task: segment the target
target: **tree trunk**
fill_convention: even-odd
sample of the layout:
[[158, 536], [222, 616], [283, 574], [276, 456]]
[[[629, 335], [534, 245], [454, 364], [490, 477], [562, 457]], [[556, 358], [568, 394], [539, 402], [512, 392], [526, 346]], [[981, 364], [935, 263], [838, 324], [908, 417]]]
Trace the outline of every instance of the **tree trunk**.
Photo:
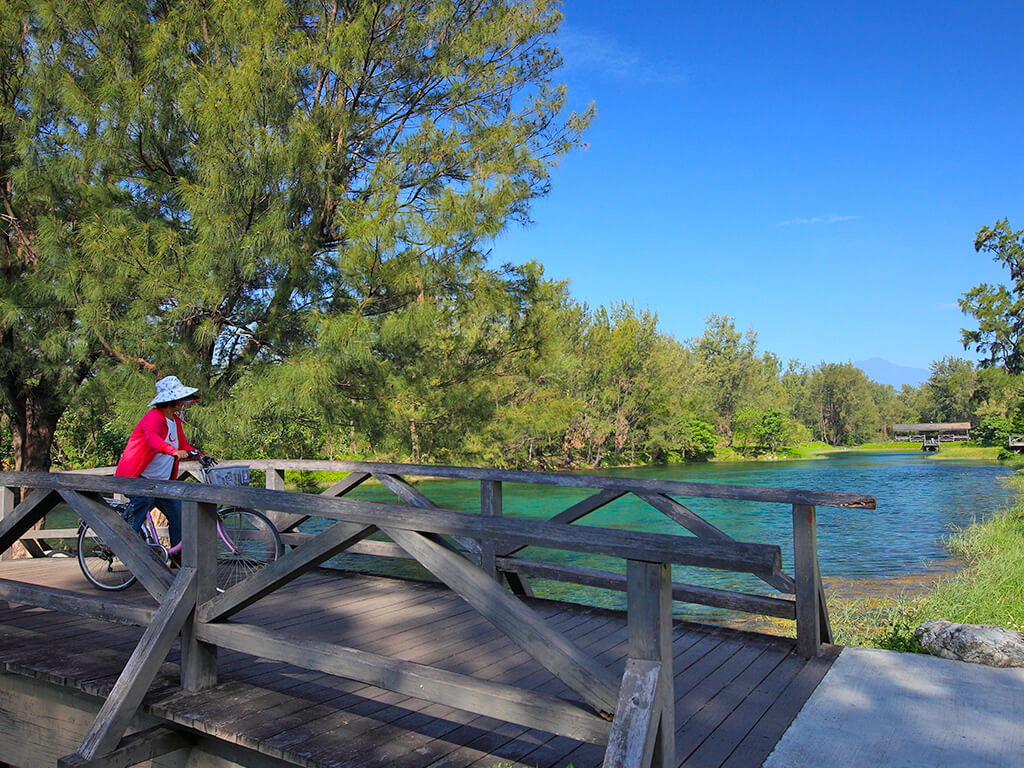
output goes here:
[[409, 420], [412, 457], [413, 463], [419, 463], [419, 444], [416, 429], [416, 422], [414, 418]]
[[[58, 421], [65, 408], [64, 400], [43, 385], [21, 392], [8, 413], [14, 459], [14, 471], [27, 471], [48, 472], [51, 467], [51, 449]], [[22, 544], [16, 543], [12, 549], [14, 557], [27, 557], [29, 553]], [[23, 499], [34, 489], [22, 487], [16, 501]], [[46, 518], [32, 528], [42, 528]]]

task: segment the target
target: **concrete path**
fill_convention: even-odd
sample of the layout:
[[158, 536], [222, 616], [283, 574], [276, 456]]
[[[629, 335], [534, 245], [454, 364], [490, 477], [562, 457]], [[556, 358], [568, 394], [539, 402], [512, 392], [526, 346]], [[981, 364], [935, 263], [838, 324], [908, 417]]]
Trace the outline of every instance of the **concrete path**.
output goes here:
[[859, 648], [845, 648], [766, 761], [763, 768], [936, 768], [947, 766], [978, 768], [1014, 768], [1024, 765], [1024, 668], [1001, 669], [929, 656]]

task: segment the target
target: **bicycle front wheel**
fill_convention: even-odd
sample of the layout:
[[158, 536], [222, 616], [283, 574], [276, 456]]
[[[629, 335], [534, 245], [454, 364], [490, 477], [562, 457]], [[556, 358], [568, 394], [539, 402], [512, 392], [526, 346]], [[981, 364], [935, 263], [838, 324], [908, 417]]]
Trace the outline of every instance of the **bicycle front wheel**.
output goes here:
[[283, 554], [284, 548], [281, 538], [275, 527], [263, 513], [250, 509], [229, 507], [218, 510], [217, 588], [221, 591], [226, 590], [260, 570]]
[[127, 589], [135, 582], [136, 578], [121, 559], [107, 546], [96, 532], [86, 524], [82, 524], [79, 529], [77, 543], [77, 559], [85, 578], [96, 587], [103, 590], [116, 591]]

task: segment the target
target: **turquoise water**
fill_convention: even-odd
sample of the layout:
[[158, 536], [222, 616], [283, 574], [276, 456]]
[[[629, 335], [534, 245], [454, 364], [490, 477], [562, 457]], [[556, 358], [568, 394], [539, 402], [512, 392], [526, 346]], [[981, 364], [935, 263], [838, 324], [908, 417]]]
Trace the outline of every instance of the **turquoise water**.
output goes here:
[[[941, 541], [955, 529], [989, 517], [1009, 504], [1012, 493], [999, 481], [1012, 471], [999, 465], [968, 461], [936, 461], [919, 452], [902, 454], [842, 454], [827, 459], [779, 462], [740, 462], [655, 466], [600, 471], [604, 474], [641, 478], [853, 492], [877, 497], [877, 510], [818, 507], [819, 560], [824, 577], [883, 578], [928, 569], [931, 563], [948, 555]], [[777, 544], [782, 548], [784, 570], [792, 571], [792, 509], [785, 505], [681, 497], [683, 503], [737, 540]], [[547, 519], [594, 491], [505, 483], [503, 511], [506, 516]], [[630, 494], [575, 523], [653, 532], [687, 534], [678, 525]], [[416, 486], [442, 508], [476, 512], [479, 508], [479, 484], [473, 481], [422, 481]], [[708, 570], [676, 567], [673, 576], [678, 581], [770, 594], [774, 591], [754, 577]], [[625, 596], [607, 591], [536, 580], [534, 584], [538, 596], [563, 597], [621, 608]], [[624, 570], [623, 560], [529, 547], [521, 556], [619, 572]], [[394, 573], [395, 561], [348, 555], [338, 559], [339, 566]], [[393, 496], [380, 486], [363, 486], [350, 493], [348, 497], [379, 501], [395, 501]], [[414, 564], [402, 564], [403, 575], [429, 577]], [[315, 522], [304, 530], [320, 528]]]

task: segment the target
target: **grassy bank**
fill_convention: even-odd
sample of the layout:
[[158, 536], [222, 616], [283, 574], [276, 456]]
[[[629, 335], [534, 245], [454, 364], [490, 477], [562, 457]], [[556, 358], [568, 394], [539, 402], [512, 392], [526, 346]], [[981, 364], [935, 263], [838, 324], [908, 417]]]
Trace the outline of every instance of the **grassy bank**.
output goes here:
[[1024, 631], [1024, 494], [1024, 477], [1015, 476], [1008, 481], [1019, 494], [1012, 507], [991, 520], [973, 525], [954, 534], [946, 543], [951, 553], [965, 561], [965, 567], [951, 576], [941, 579], [923, 595], [864, 600], [844, 600], [841, 595], [828, 600], [837, 644], [862, 645], [905, 651], [920, 651], [912, 631], [923, 621], [942, 619], [960, 623], [991, 624]]
[[972, 460], [997, 461], [1001, 450], [1000, 446], [982, 446], [959, 443], [947, 443], [942, 445], [932, 458], [939, 460], [962, 460], [967, 459]]

